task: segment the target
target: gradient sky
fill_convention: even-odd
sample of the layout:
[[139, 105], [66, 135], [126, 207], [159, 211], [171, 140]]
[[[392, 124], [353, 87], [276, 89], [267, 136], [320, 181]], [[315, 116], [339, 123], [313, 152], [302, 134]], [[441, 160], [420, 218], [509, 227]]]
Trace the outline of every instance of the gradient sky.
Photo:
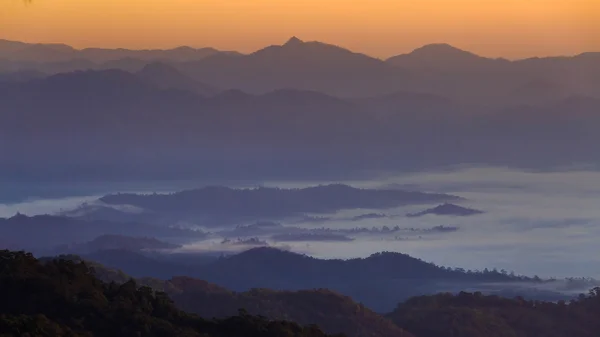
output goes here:
[[0, 38], [30, 42], [62, 42], [79, 48], [88, 47], [167, 48], [183, 45], [198, 47], [211, 46], [220, 49], [250, 52], [270, 44], [280, 44], [293, 35], [305, 40], [317, 40], [338, 45], [381, 58], [407, 52], [424, 44], [443, 42], [486, 56], [513, 58], [554, 55], [571, 55], [586, 51], [600, 51], [600, 0], [315, 0], [34, 0], [28, 4], [21, 0], [0, 0]]

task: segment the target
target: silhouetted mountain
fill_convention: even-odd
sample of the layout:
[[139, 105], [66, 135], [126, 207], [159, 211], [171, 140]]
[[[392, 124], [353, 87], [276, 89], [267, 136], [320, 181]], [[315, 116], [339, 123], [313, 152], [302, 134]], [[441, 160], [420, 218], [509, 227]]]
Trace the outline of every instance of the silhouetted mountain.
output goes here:
[[[181, 62], [199, 60], [222, 52], [213, 48], [200, 48], [198, 49], [186, 46], [183, 46], [172, 49], [162, 50], [142, 50], [112, 49], [87, 48], [80, 51], [82, 56], [95, 62], [103, 62], [130, 57], [146, 61], [158, 61]], [[231, 54], [232, 52], [226, 52]]]
[[376, 219], [388, 217], [384, 214], [376, 213], [367, 213], [369, 214], [364, 214], [357, 216], [355, 216], [350, 220], [354, 221], [358, 221], [370, 219]]
[[147, 61], [131, 57], [125, 57], [127, 58], [122, 58], [108, 61], [93, 67], [85, 69], [104, 70], [120, 70], [128, 72], [135, 73], [140, 71], [150, 63]]
[[174, 89], [185, 90], [197, 93], [201, 95], [207, 96], [216, 94], [219, 91], [215, 88], [194, 80], [184, 75], [174, 68], [164, 63], [156, 62], [147, 65], [135, 75], [161, 89]]
[[86, 254], [98, 251], [109, 250], [148, 251], [163, 250], [169, 250], [182, 247], [179, 245], [173, 244], [158, 240], [156, 238], [142, 237], [135, 237], [119, 235], [113, 235], [109, 234], [100, 236], [88, 242], [68, 245], [62, 245], [56, 248], [57, 252], [63, 253], [76, 254]]
[[[138, 278], [157, 278], [165, 280], [174, 277], [184, 275], [204, 280], [237, 291], [246, 291], [256, 288], [266, 288], [291, 291], [298, 290], [327, 288], [348, 296], [378, 312], [389, 312], [398, 302], [417, 295], [432, 294], [442, 291], [458, 292], [466, 288], [479, 290], [486, 293], [506, 294], [510, 296], [525, 295], [541, 299], [554, 300], [569, 299], [571, 295], [553, 291], [543, 290], [545, 282], [536, 277], [530, 278], [519, 276], [496, 270], [470, 271], [440, 267], [400, 253], [379, 253], [363, 259], [337, 260], [323, 260], [268, 247], [259, 247], [234, 255], [214, 259], [196, 255], [150, 255], [127, 251], [101, 251], [83, 257], [87, 260], [98, 262], [109, 268], [116, 268]], [[170, 288], [155, 280], [152, 286]]]
[[162, 279], [168, 279], [175, 276], [188, 275], [193, 274], [195, 266], [182, 264], [176, 262], [160, 260], [129, 249], [106, 249], [79, 255], [86, 261], [91, 261], [120, 270], [124, 271], [129, 275], [137, 278], [150, 276]]
[[221, 52], [213, 48], [203, 48], [197, 49], [184, 46], [172, 49], [164, 50], [139, 50], [117, 49], [90, 48], [78, 50], [63, 44], [31, 44], [4, 40], [0, 40], [0, 58], [4, 58], [10, 60], [42, 63], [43, 62], [49, 62], [68, 61], [79, 58], [88, 60], [98, 64], [121, 59], [130, 58], [148, 61], [165, 61], [180, 62], [198, 60]]
[[410, 53], [391, 57], [385, 61], [395, 66], [411, 69], [432, 70], [440, 70], [453, 72], [470, 71], [492, 67], [500, 67], [508, 65], [509, 61], [502, 59], [491, 59], [482, 57], [477, 55], [454, 47], [448, 44], [431, 44], [416, 49]]
[[[166, 292], [179, 309], [208, 318], [223, 318], [238, 314], [240, 307], [253, 315], [263, 316], [271, 320], [286, 320], [305, 325], [319, 325], [325, 332], [344, 333], [350, 337], [382, 337], [411, 336], [387, 319], [345, 296], [325, 289], [294, 291], [274, 291], [267, 289], [254, 289], [247, 292], [233, 292], [225, 288], [201, 280], [188, 277], [175, 277], [166, 281], [148, 277], [135, 279], [138, 284], [148, 286], [157, 291]], [[105, 282], [114, 282], [121, 284], [131, 280], [130, 276], [117, 269], [113, 269], [92, 261], [73, 255], [62, 255], [57, 258], [77, 262], [83, 261], [92, 268], [94, 276]], [[126, 252], [124, 259], [144, 266], [145, 260], [129, 257]], [[41, 261], [46, 263], [56, 258], [44, 258]], [[114, 252], [116, 262], [118, 252]]]
[[30, 44], [19, 42], [3, 40], [0, 40], [0, 57], [11, 60], [15, 60], [21, 62], [53, 62], [66, 61], [77, 58], [76, 50], [69, 46], [62, 44]]
[[0, 237], [12, 247], [37, 252], [47, 253], [53, 250], [58, 245], [69, 245], [93, 240], [100, 236], [106, 235], [137, 236], [150, 236], [177, 242], [185, 242], [189, 240], [199, 240], [205, 236], [204, 232], [183, 229], [159, 227], [146, 224], [99, 221], [86, 221], [63, 217], [51, 216], [47, 215], [30, 217], [20, 214], [7, 219], [0, 218]]
[[[387, 94], [398, 91], [421, 92], [449, 97], [471, 104], [490, 105], [505, 105], [528, 102], [517, 94], [527, 83], [543, 79], [561, 84], [565, 95], [585, 95], [600, 97], [599, 71], [600, 58], [597, 53], [585, 53], [572, 57], [548, 57], [513, 61], [486, 58], [445, 44], [432, 44], [421, 47], [408, 54], [396, 56], [384, 61], [321, 42], [305, 42], [293, 37], [284, 45], [267, 47], [247, 55], [231, 52], [222, 52], [209, 48], [197, 49], [183, 47], [167, 50], [84, 49], [80, 51], [64, 45], [27, 44], [0, 40], [0, 72], [24, 70], [36, 70], [51, 74], [63, 71], [116, 68], [136, 73], [149, 63], [160, 62], [173, 66], [200, 82], [214, 87], [226, 89], [239, 89], [254, 93], [262, 93], [285, 88], [320, 91], [331, 95], [361, 97]], [[551, 90], [537, 89], [535, 102], [541, 104], [552, 101]]]
[[267, 47], [248, 55], [228, 55], [218, 54], [199, 61], [182, 64], [181, 69], [198, 79], [221, 88], [235, 88], [254, 93], [263, 93], [283, 88], [291, 88], [303, 90], [312, 90], [340, 96], [374, 94], [399, 89], [395, 83], [408, 76], [405, 72], [376, 59], [335, 46], [318, 42], [305, 42], [292, 37], [286, 44]]
[[148, 287], [139, 287], [135, 281], [131, 280], [122, 284], [104, 283], [96, 278], [86, 264], [63, 259], [43, 262], [38, 261], [29, 254], [0, 251], [0, 296], [4, 299], [0, 304], [0, 334], [7, 336], [98, 336], [102, 337], [115, 336], [179, 336], [228, 337], [233, 336], [264, 337], [327, 337], [317, 326], [302, 327], [294, 323], [268, 320], [263, 317], [255, 317], [242, 310], [235, 316], [220, 320], [206, 320], [194, 315], [185, 313], [175, 308], [170, 298], [163, 292], [156, 292]]
[[47, 76], [46, 74], [38, 71], [32, 70], [23, 70], [21, 71], [8, 72], [4, 73], [0, 72], [0, 82], [26, 82], [32, 80], [39, 79], [43, 78]]
[[354, 241], [354, 239], [347, 236], [334, 233], [312, 233], [292, 233], [278, 234], [271, 236], [271, 240], [278, 242], [320, 242], [318, 241], [327, 242], [345, 242]]
[[360, 208], [373, 209], [382, 209], [414, 204], [430, 203], [447, 200], [459, 200], [460, 198], [452, 195], [392, 190], [359, 189], [345, 185], [337, 184], [295, 189], [266, 188], [242, 189], [214, 186], [168, 194], [154, 194], [150, 195], [132, 194], [124, 194], [108, 195], [101, 198], [101, 202], [110, 205], [129, 205], [161, 215], [167, 214], [184, 221], [185, 217], [192, 217], [198, 219], [208, 219], [206, 226], [217, 219], [219, 223], [225, 221], [235, 222], [244, 219], [255, 219], [297, 217], [307, 213], [328, 213], [340, 210]]
[[386, 253], [376, 254], [364, 259], [336, 260], [321, 260], [293, 253], [270, 248], [256, 248], [245, 252], [218, 260], [196, 271], [192, 276], [236, 290], [241, 291], [253, 288], [267, 288], [283, 290], [294, 290], [318, 288], [327, 288], [347, 295], [373, 309], [380, 312], [388, 311], [398, 302], [411, 296], [436, 292], [444, 288], [449, 289], [456, 286], [489, 282], [509, 282], [521, 279], [497, 272], [477, 273], [446, 269], [399, 253]]
[[[415, 82], [414, 91], [402, 91], [360, 99], [341, 99], [306, 90], [281, 89], [262, 95], [251, 95], [238, 90], [227, 90], [213, 97], [202, 97], [189, 91], [195, 84], [173, 72], [171, 67], [159, 67], [158, 74], [168, 73], [172, 81], [160, 81], [160, 76], [148, 75], [152, 82], [137, 75], [117, 70], [75, 72], [19, 83], [0, 83], [0, 177], [11, 180], [102, 179], [148, 179], [218, 177], [255, 179], [324, 177], [319, 175], [351, 176], [368, 171], [431, 169], [461, 163], [546, 168], [580, 163], [596, 165], [600, 160], [593, 146], [599, 140], [595, 128], [600, 127], [596, 112], [600, 105], [594, 95], [573, 95], [572, 85], [579, 83], [565, 73], [584, 72], [582, 66], [572, 66], [570, 62], [591, 63], [584, 58], [574, 57], [567, 60], [534, 60], [531, 72], [522, 71], [530, 62], [511, 62], [511, 70], [493, 74], [484, 71], [435, 79], [439, 74], [430, 74], [432, 82]], [[362, 62], [365, 57], [333, 46], [296, 41], [286, 46], [275, 46], [259, 55], [269, 55], [289, 66], [288, 56], [297, 53], [287, 49], [312, 49]], [[540, 77], [544, 83], [560, 83], [562, 95], [548, 103], [542, 101], [555, 95], [552, 86], [542, 86], [538, 94], [525, 94], [535, 105], [512, 105], [510, 101], [528, 101], [511, 94]], [[488, 107], [453, 99], [459, 91], [471, 95]], [[316, 74], [345, 82], [371, 86], [368, 81], [353, 81], [324, 72]], [[259, 56], [221, 55], [214, 58], [253, 60]], [[428, 93], [427, 88], [442, 92], [449, 90], [447, 96]], [[555, 62], [568, 64], [558, 67], [567, 70], [553, 71]], [[593, 81], [595, 74], [591, 70], [583, 79]], [[497, 108], [493, 100], [499, 101], [507, 107]], [[309, 56], [296, 62], [312, 62]], [[298, 77], [311, 74], [299, 70]], [[270, 67], [278, 62], [263, 62]], [[482, 91], [494, 94], [494, 100]], [[572, 80], [562, 82], [563, 75]]]
[[600, 329], [600, 324], [596, 318], [600, 309], [600, 289], [596, 288], [587, 295], [581, 295], [578, 299], [568, 303], [564, 301], [554, 302], [547, 302], [526, 300], [521, 297], [513, 299], [504, 298], [496, 296], [485, 296], [480, 293], [441, 294], [432, 296], [424, 296], [413, 298], [399, 305], [389, 316], [396, 323], [417, 336], [428, 337], [450, 336], [461, 337], [547, 336], [552, 337], [574, 336], [579, 337], [595, 336]]
[[417, 213], [410, 213], [406, 215], [409, 217], [419, 217], [431, 214], [432, 215], [462, 216], [468, 216], [480, 214], [485, 213], [481, 211], [469, 208], [462, 207], [457, 205], [448, 203], [444, 203], [444, 204], [431, 208], [425, 210]]
[[164, 282], [164, 289], [173, 299], [178, 308], [207, 317], [228, 317], [237, 313], [238, 308], [245, 308], [250, 314], [258, 315], [277, 320], [289, 320], [304, 325], [317, 324], [327, 333], [343, 333], [350, 337], [401, 337], [410, 335], [389, 321], [347, 297], [325, 289], [292, 292], [284, 291], [274, 291], [266, 289], [256, 289], [246, 292], [232, 292], [204, 281], [184, 277], [180, 277]]

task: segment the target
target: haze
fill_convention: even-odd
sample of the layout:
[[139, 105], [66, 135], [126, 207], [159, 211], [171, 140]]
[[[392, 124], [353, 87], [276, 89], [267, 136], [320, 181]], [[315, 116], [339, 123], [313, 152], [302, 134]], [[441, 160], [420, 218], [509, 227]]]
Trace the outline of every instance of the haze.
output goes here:
[[520, 58], [534, 56], [571, 55], [600, 49], [600, 13], [600, 2], [593, 0], [411, 0], [345, 1], [335, 0], [321, 1], [315, 0], [293, 1], [263, 0], [244, 1], [190, 0], [138, 0], [126, 1], [104, 0], [39, 0], [26, 5], [16, 0], [2, 0], [0, 4], [0, 33], [4, 39], [41, 43], [60, 42], [79, 48], [96, 47], [141, 49], [146, 48], [168, 48], [184, 45], [250, 52], [270, 44], [275, 44], [294, 35], [306, 40], [315, 40], [332, 43], [380, 58], [407, 52], [428, 43], [445, 42], [487, 57]]
[[591, 337], [600, 332], [600, 207], [600, 5], [597, 0], [360, 0], [354, 1], [146, 0], [0, 0], [0, 299], [0, 336], [180, 336], [229, 337], [233, 335], [283, 337]]

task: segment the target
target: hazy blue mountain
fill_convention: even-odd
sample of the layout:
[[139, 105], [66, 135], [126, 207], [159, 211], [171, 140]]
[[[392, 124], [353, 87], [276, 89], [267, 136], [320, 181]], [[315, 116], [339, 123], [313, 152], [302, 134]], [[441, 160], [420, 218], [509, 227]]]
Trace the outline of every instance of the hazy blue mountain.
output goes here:
[[[136, 74], [118, 70], [72, 72], [26, 81], [0, 82], [0, 150], [4, 155], [0, 162], [0, 177], [10, 179], [89, 179], [93, 177], [105, 179], [150, 179], [228, 176], [237, 178], [310, 177], [333, 175], [337, 178], [375, 170], [410, 170], [466, 163], [534, 168], [563, 166], [574, 162], [595, 165], [600, 163], [593, 146], [597, 141], [599, 99], [592, 95], [571, 95], [570, 83], [556, 82], [551, 71], [547, 80], [536, 81], [524, 71], [517, 81], [509, 70], [497, 76], [479, 71], [472, 76], [458, 72], [468, 85], [462, 89], [453, 76], [434, 83], [440, 87], [461, 90], [478, 97], [473, 103], [425, 91], [395, 91], [381, 95], [366, 95], [362, 98], [342, 99], [312, 90], [279, 89], [258, 95], [232, 89], [206, 98], [212, 88], [199, 83], [179, 66], [153, 64]], [[303, 67], [326, 67], [339, 57], [383, 71], [381, 61], [332, 46], [309, 42], [292, 41], [284, 46], [274, 46], [252, 55], [216, 55], [200, 62], [209, 62], [213, 58], [241, 64], [262, 64], [262, 71], [281, 62], [282, 66], [298, 70], [298, 76], [310, 76], [312, 70], [300, 71]], [[498, 101], [511, 95], [503, 104], [480, 104], [479, 99], [488, 100], [477, 91], [486, 89], [488, 83]], [[293, 55], [314, 49], [333, 57], [294, 59]], [[322, 70], [311, 74], [345, 82], [358, 83]], [[512, 62], [511, 67], [522, 67], [521, 62]], [[563, 60], [544, 60], [538, 62], [568, 62]], [[564, 66], [571, 72], [582, 68]], [[265, 62], [270, 57], [280, 61]], [[206, 70], [220, 72], [211, 66]]]
[[171, 217], [180, 220], [206, 220], [207, 224], [248, 220], [274, 219], [294, 217], [300, 217], [307, 213], [330, 213], [346, 209], [383, 209], [414, 204], [424, 204], [444, 201], [461, 200], [458, 196], [397, 190], [361, 189], [339, 184], [332, 184], [298, 189], [288, 189], [263, 187], [250, 189], [235, 189], [218, 186], [212, 186], [169, 194], [117, 194], [104, 196], [98, 200], [105, 204], [114, 206], [123, 205], [133, 206], [151, 212], [157, 216]]
[[198, 60], [221, 52], [213, 48], [194, 48], [185, 46], [164, 50], [142, 50], [89, 48], [79, 50], [63, 44], [33, 44], [4, 40], [0, 40], [0, 57], [10, 60], [17, 61], [28, 61], [41, 63], [48, 62], [68, 61], [79, 58], [86, 59], [95, 63], [104, 63], [110, 61], [128, 58], [133, 58], [148, 61], [160, 61], [169, 60], [175, 62], [180, 62]]
[[139, 237], [149, 236], [173, 242], [186, 242], [199, 240], [205, 237], [205, 233], [197, 231], [175, 228], [160, 227], [147, 224], [130, 222], [130, 223], [102, 221], [87, 221], [64, 217], [46, 215], [30, 217], [18, 214], [10, 218], [4, 219], [0, 218], [0, 235], [7, 246], [15, 249], [26, 250], [46, 254], [54, 251], [59, 245], [71, 245], [83, 243], [94, 240], [101, 236], [111, 235]]
[[[400, 253], [380, 253], [361, 259], [339, 260], [323, 260], [272, 248], [261, 247], [193, 266], [184, 264], [172, 259], [165, 266], [165, 260], [128, 251], [125, 258], [119, 260], [117, 251], [101, 252], [94, 257], [89, 255], [87, 259], [99, 262], [109, 267], [120, 269], [127, 273], [137, 277], [155, 277], [164, 279], [184, 275], [204, 280], [235, 291], [247, 291], [254, 288], [280, 290], [328, 289], [344, 294], [378, 312], [389, 312], [401, 301], [412, 296], [437, 293], [441, 291], [455, 292], [466, 288], [498, 293], [508, 292], [520, 294], [534, 294], [536, 298], [565, 299], [569, 296], [551, 291], [535, 290], [535, 284], [541, 282], [527, 277], [514, 276], [493, 270], [477, 272], [445, 268]], [[530, 284], [529, 288], [519, 286]]]
[[[102, 235], [90, 241], [81, 243], [67, 244], [60, 245], [55, 248], [56, 254], [88, 254], [106, 250], [146, 251], [152, 251], [173, 250], [182, 246], [159, 240], [155, 238], [143, 236], [126, 236], [122, 235], [106, 234], [107, 235]], [[140, 235], [144, 233], [139, 233]]]
[[155, 62], [146, 65], [139, 71], [135, 74], [139, 77], [161, 89], [173, 89], [186, 90], [206, 96], [215, 95], [219, 90], [215, 88], [197, 81], [183, 74], [173, 67], [167, 64], [160, 62]]
[[26, 82], [32, 80], [44, 78], [48, 75], [40, 71], [30, 70], [20, 70], [22, 71], [6, 72], [0, 72], [0, 82]]
[[485, 213], [479, 210], [468, 208], [453, 204], [449, 203], [445, 203], [440, 205], [433, 208], [430, 208], [420, 212], [407, 214], [408, 217], [419, 217], [427, 215], [435, 215], [458, 216], [468, 216], [480, 214]]

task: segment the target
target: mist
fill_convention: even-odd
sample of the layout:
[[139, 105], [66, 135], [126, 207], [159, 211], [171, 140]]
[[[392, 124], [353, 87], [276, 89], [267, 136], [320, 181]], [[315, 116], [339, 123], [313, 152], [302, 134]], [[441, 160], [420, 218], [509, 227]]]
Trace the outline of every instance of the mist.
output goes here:
[[[478, 215], [468, 217], [427, 215], [419, 218], [408, 218], [405, 214], [422, 211], [429, 205], [416, 205], [387, 209], [362, 209], [342, 210], [329, 214], [312, 214], [325, 220], [316, 222], [280, 221], [286, 227], [280, 232], [267, 231], [256, 236], [270, 242], [271, 246], [280, 247], [322, 258], [346, 258], [365, 257], [381, 251], [402, 252], [441, 265], [477, 270], [488, 268], [506, 269], [520, 274], [537, 275], [541, 277], [600, 277], [600, 257], [594, 254], [600, 234], [600, 210], [597, 206], [600, 202], [600, 173], [587, 170], [547, 172], [524, 171], [498, 167], [466, 167], [458, 169], [397, 175], [388, 174], [363, 180], [342, 181], [350, 185], [364, 188], [383, 187], [400, 188], [431, 192], [442, 192], [466, 198], [457, 204], [485, 212]], [[383, 226], [417, 230], [412, 232], [404, 230], [393, 234], [379, 233], [365, 233], [352, 235], [355, 240], [346, 242], [287, 242], [283, 244], [270, 241], [271, 234], [286, 233], [292, 228], [303, 228], [308, 231], [320, 228], [342, 231], [360, 227], [370, 228]], [[92, 203], [98, 199], [98, 195], [43, 199], [0, 205], [0, 217], [11, 217], [18, 212], [26, 215], [55, 214], [74, 209], [84, 203]], [[220, 231], [230, 227], [211, 228], [216, 237], [201, 242], [185, 244], [181, 250], [188, 252], [207, 251], [239, 252], [252, 247], [242, 245], [230, 247], [221, 245]], [[327, 181], [261, 181], [256, 184], [286, 188], [298, 188], [316, 185]], [[458, 230], [450, 232], [421, 232], [437, 226], [453, 226]], [[123, 189], [116, 188], [109, 193], [130, 192], [130, 186], [123, 183]], [[379, 218], [359, 217], [365, 214], [381, 214]], [[177, 189], [163, 186], [162, 192]], [[352, 221], [357, 216], [360, 220]]]

